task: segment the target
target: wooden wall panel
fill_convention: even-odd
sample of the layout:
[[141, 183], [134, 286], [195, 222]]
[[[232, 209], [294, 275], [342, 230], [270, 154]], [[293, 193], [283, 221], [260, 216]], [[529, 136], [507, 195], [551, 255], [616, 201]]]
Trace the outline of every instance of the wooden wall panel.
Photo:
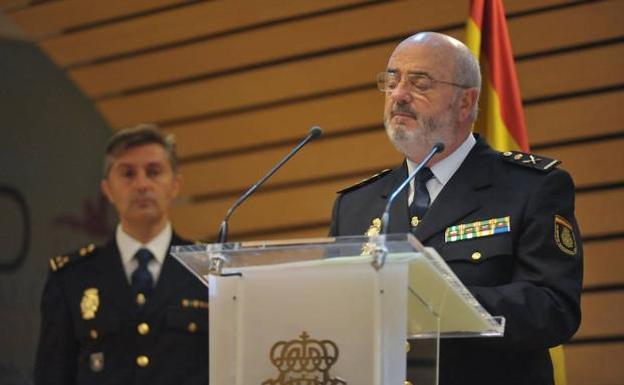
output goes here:
[[194, 6], [177, 9], [169, 12], [121, 22], [95, 29], [49, 39], [41, 42], [42, 49], [58, 64], [63, 67], [92, 61], [103, 57], [125, 53], [179, 41], [217, 33], [250, 25], [257, 24], [308, 13], [321, 11], [360, 2], [364, 0], [321, 0], [297, 2], [285, 0], [265, 0], [261, 2], [238, 0], [232, 0], [227, 2], [215, 1], [198, 3]]
[[621, 363], [624, 356], [624, 342], [616, 342], [612, 343], [602, 343], [571, 345], [565, 346], [568, 385], [616, 385], [621, 384], [624, 377], [624, 367]]
[[300, 62], [290, 63], [194, 83], [176, 87], [106, 100], [97, 103], [97, 107], [112, 125], [117, 127], [131, 125], [143, 121], [161, 121], [240, 108], [248, 106], [305, 96], [313, 93], [326, 92], [341, 88], [359, 86], [369, 84], [373, 87], [375, 74], [384, 69], [388, 56], [394, 48], [394, 43], [326, 57], [315, 58]]
[[10, 13], [11, 18], [21, 27], [30, 33], [33, 38], [38, 39], [50, 35], [56, 35], [68, 29], [117, 18], [154, 10], [168, 6], [177, 5], [191, 2], [191, 0], [135, 0], [131, 1], [121, 0], [65, 0], [47, 2], [34, 7], [26, 7]]
[[24, 8], [28, 6], [29, 0], [0, 0], [0, 11], [8, 13], [14, 11]]
[[[624, 166], [624, 138], [614, 140], [585, 143], [572, 146], [558, 147], [542, 151], [545, 155], [563, 161], [561, 167], [569, 171], [574, 179], [576, 186], [580, 187], [588, 185], [592, 185], [617, 182], [624, 182], [624, 175], [621, 167], [614, 166], [619, 165]], [[608, 165], [615, 165], [612, 167], [596, 167], [597, 164]]]
[[[311, 145], [302, 150], [301, 154], [294, 158], [270, 180], [272, 185], [300, 182], [335, 175], [366, 173], [401, 163], [401, 158], [392, 145], [386, 144], [386, 135], [383, 129], [378, 130], [360, 134], [334, 138]], [[289, 151], [292, 146], [287, 145], [269, 149], [265, 151], [250, 152], [230, 157], [225, 157], [182, 166], [181, 171], [188, 179], [185, 188], [186, 193], [193, 196], [202, 194], [244, 189], [252, 184], [264, 174], [263, 170], [267, 170]], [[208, 175], [219, 181], [219, 185], [206, 185], [200, 175]], [[354, 150], [352, 154], [343, 154], [346, 147]], [[328, 154], [339, 154], [343, 153], [339, 160]]]
[[[252, 30], [205, 41], [191, 45], [179, 47], [118, 61], [76, 69], [70, 72], [72, 77], [89, 96], [95, 96], [135, 87], [164, 82], [243, 67], [259, 63], [265, 63], [288, 57], [366, 42], [373, 40], [411, 33], [416, 25], [433, 27], [444, 23], [451, 19], [456, 20], [465, 15], [467, 3], [462, 0], [433, 3], [431, 7], [424, 8], [418, 2], [384, 2], [376, 5], [353, 10], [347, 13], [342, 12], [321, 15], [285, 24], [277, 24], [258, 30]], [[465, 7], [458, 7], [461, 2]]]
[[624, 91], [601, 93], [552, 101], [547, 103], [533, 104], [526, 106], [524, 110], [529, 139], [532, 145], [559, 142], [565, 140], [583, 138], [608, 134], [624, 132], [624, 109], [620, 107], [624, 101]]
[[[574, 338], [576, 339], [583, 338], [600, 337], [617, 335], [624, 336], [624, 321], [624, 290], [618, 290], [620, 291], [584, 293], [582, 297], [582, 309], [583, 313], [581, 325]], [[624, 276], [621, 282], [624, 283]]]
[[624, 63], [624, 43], [611, 45], [570, 52], [517, 63], [517, 71], [520, 85], [520, 89], [523, 99], [531, 99], [549, 95], [569, 93], [587, 89], [605, 87], [615, 83], [624, 83], [624, 71], [620, 71]]
[[[70, 70], [71, 77], [91, 98], [151, 84], [155, 84], [267, 62], [302, 54], [413, 33], [415, 25], [424, 30], [447, 23], [451, 20], [460, 20], [465, 14], [464, 6], [468, 4], [462, 0], [431, 3], [431, 7], [423, 8], [419, 2], [390, 2], [354, 10], [348, 13], [338, 13], [319, 16], [287, 24], [280, 24], [259, 30], [250, 31], [110, 62]], [[510, 22], [510, 33], [514, 42], [515, 55], [519, 55], [615, 37], [622, 33], [621, 25], [624, 12], [624, 2], [606, 2], [586, 5], [565, 10], [563, 17], [555, 19], [558, 23], [554, 25], [551, 17], [541, 14], [515, 19]], [[584, 18], [588, 13], [594, 18], [583, 22], [598, 27], [589, 29], [574, 29], [574, 33], [543, 34], [545, 30], [563, 31], [563, 25]], [[450, 31], [454, 36], [463, 37], [463, 27]]]
[[555, 11], [539, 13], [511, 19], [507, 22], [513, 47], [514, 55], [525, 55], [530, 53], [541, 52], [577, 45], [590, 43], [622, 36], [624, 20], [624, 1], [608, 1], [590, 2], [573, 7], [559, 9]]
[[[244, 204], [230, 220], [230, 240], [236, 240], [239, 233], [278, 228], [285, 229], [305, 223], [329, 223], [335, 191], [349, 184], [342, 180], [338, 180], [292, 188], [285, 190], [278, 190], [258, 194]], [[215, 235], [222, 216], [237, 197], [230, 196], [218, 198], [195, 204], [181, 205], [173, 210], [173, 221], [180, 232], [193, 238], [210, 238]], [[357, 181], [358, 178], [353, 178], [349, 181]]]
[[587, 242], [583, 245], [585, 258], [584, 275], [584, 287], [592, 287], [608, 285], [624, 285], [624, 238], [617, 238], [608, 240]]
[[613, 233], [622, 233], [624, 230], [624, 217], [622, 214], [622, 208], [624, 208], [624, 189], [620, 188], [588, 193], [578, 194], [576, 198], [576, 211], [577, 219], [580, 224], [583, 236], [601, 235]]
[[[271, 108], [238, 113], [190, 123], [164, 127], [166, 131], [175, 135], [180, 149], [179, 155], [183, 158], [248, 148], [255, 146], [298, 140], [304, 136], [310, 127], [318, 125], [324, 129], [324, 136], [346, 132], [354, 129], [378, 125], [381, 131], [383, 110], [383, 93], [371, 88], [346, 94], [315, 99], [298, 103], [287, 104]], [[319, 145], [315, 143], [310, 146]]]

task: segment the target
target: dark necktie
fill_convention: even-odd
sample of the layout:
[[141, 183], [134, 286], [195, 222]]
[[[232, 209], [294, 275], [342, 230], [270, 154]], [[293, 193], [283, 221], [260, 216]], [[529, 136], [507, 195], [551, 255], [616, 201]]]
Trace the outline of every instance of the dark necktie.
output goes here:
[[423, 167], [417, 174], [414, 180], [414, 197], [409, 209], [410, 211], [411, 222], [412, 226], [416, 226], [423, 218], [431, 202], [429, 193], [426, 186], [427, 181], [433, 177], [433, 174], [429, 168]]
[[148, 264], [153, 257], [152, 253], [148, 249], [142, 248], [137, 251], [134, 257], [138, 260], [139, 265], [134, 271], [131, 276], [131, 282], [133, 291], [137, 294], [141, 293], [146, 297], [150, 296], [153, 286], [153, 279], [152, 275], [148, 269]]

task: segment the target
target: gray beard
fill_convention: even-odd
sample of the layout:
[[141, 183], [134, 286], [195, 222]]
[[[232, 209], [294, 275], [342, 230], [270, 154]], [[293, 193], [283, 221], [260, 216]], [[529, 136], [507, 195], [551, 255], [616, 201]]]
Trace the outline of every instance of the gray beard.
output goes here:
[[439, 135], [435, 135], [439, 129], [439, 125], [434, 118], [430, 117], [424, 118], [420, 115], [416, 118], [420, 128], [416, 130], [409, 130], [402, 124], [396, 124], [391, 128], [389, 121], [385, 119], [384, 124], [386, 129], [386, 133], [388, 137], [397, 150], [406, 156], [410, 156], [414, 149], [427, 149], [432, 147], [434, 143], [440, 141]]

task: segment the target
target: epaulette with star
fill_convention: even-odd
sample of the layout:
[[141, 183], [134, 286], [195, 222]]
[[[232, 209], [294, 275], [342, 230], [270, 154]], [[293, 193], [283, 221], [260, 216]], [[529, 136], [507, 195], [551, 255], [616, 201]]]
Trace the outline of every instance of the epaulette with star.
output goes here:
[[544, 172], [548, 172], [556, 168], [561, 162], [560, 160], [545, 157], [540, 155], [530, 154], [522, 152], [516, 151], [507, 151], [501, 153], [502, 158], [506, 161], [515, 164], [538, 170]]
[[389, 169], [385, 169], [380, 172], [372, 176], [358, 182], [357, 183], [337, 191], [340, 194], [352, 191], [366, 185], [371, 183], [379, 179], [387, 174], [393, 170]]
[[94, 244], [88, 244], [90, 245], [81, 248], [76, 252], [68, 255], [56, 256], [50, 258], [49, 262], [50, 268], [53, 272], [57, 272], [66, 266], [80, 260], [85, 257], [90, 255], [94, 252], [96, 248]]

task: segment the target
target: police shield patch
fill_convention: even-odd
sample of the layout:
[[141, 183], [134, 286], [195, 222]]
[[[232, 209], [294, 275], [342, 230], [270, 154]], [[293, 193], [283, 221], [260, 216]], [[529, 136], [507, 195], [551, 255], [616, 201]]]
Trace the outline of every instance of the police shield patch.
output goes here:
[[569, 255], [576, 255], [577, 251], [577, 242], [576, 242], [572, 226], [566, 219], [558, 215], [555, 215], [554, 222], [554, 233], [555, 241], [560, 250]]

